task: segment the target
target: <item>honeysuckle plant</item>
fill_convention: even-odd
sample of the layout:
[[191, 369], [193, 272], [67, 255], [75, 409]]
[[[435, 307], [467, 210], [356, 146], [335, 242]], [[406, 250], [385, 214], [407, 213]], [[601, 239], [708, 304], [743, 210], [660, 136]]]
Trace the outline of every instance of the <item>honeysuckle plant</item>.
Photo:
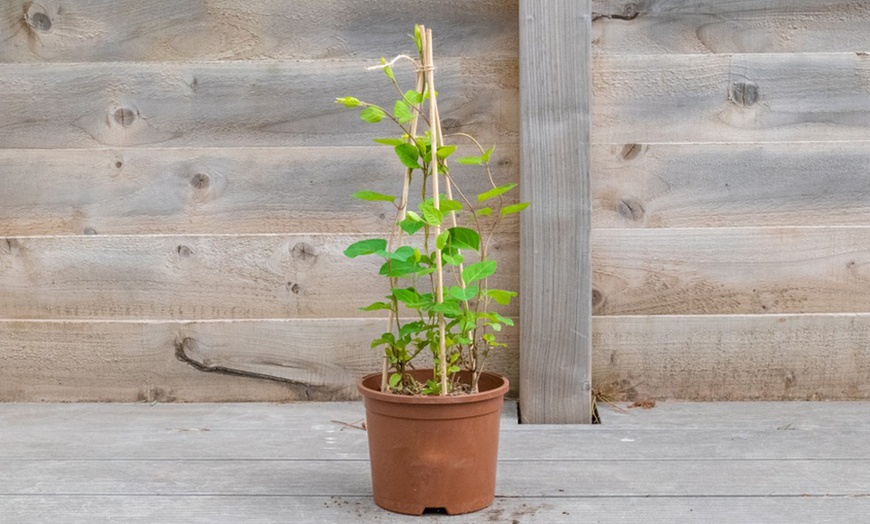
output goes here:
[[[507, 306], [517, 292], [489, 287], [489, 279], [497, 272], [497, 262], [489, 257], [489, 245], [505, 216], [520, 212], [530, 204], [510, 201], [507, 196], [517, 184], [496, 185], [490, 165], [493, 148], [485, 148], [468, 133], [443, 134], [434, 82], [431, 31], [416, 25], [413, 38], [419, 56], [413, 58], [402, 54], [389, 62], [383, 57], [379, 66], [397, 93], [392, 109], [350, 96], [335, 99], [345, 107], [357, 110], [362, 121], [372, 124], [389, 123], [396, 134], [373, 141], [391, 148], [404, 171], [401, 193], [394, 195], [365, 190], [352, 195], [361, 200], [392, 203], [397, 211], [389, 237], [360, 240], [344, 251], [347, 257], [374, 256], [384, 259], [378, 274], [386, 279], [388, 292], [383, 299], [360, 308], [365, 311], [388, 311], [388, 329], [370, 343], [373, 348], [383, 348], [384, 360], [381, 390], [402, 394], [446, 395], [478, 392], [478, 381], [493, 348], [504, 346], [497, 337], [504, 326], [513, 326], [512, 320], [498, 313], [493, 306]], [[451, 175], [450, 164], [457, 150], [457, 141], [474, 148], [477, 154], [456, 159], [456, 163], [478, 166], [489, 188], [478, 194], [465, 194]], [[406, 62], [413, 65], [417, 74], [415, 89], [403, 90], [396, 78], [392, 66]], [[421, 362], [434, 363], [432, 376], [424, 382], [416, 381], [408, 372]], [[415, 209], [409, 209], [409, 195], [420, 195]], [[462, 370], [467, 371], [471, 382], [458, 380]]]

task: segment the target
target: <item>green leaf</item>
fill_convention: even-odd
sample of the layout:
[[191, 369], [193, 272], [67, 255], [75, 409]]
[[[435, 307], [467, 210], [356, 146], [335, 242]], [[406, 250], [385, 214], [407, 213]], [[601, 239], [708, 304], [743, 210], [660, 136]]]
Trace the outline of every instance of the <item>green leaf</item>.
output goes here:
[[436, 240], [435, 244], [437, 249], [443, 249], [447, 244], [448, 239], [450, 236], [449, 230], [445, 230], [439, 234]]
[[404, 93], [404, 99], [410, 104], [419, 104], [423, 102], [424, 98], [423, 94], [417, 91], [413, 90], [409, 90]]
[[470, 300], [477, 296], [479, 289], [477, 286], [469, 286], [464, 289], [458, 286], [452, 286], [449, 291], [448, 295], [453, 298], [464, 301], [466, 300]]
[[509, 318], [503, 316], [499, 314], [494, 312], [490, 312], [489, 315], [490, 315], [497, 321], [509, 326], [514, 326], [514, 321]]
[[391, 290], [395, 298], [409, 307], [419, 307], [422, 303], [421, 297], [414, 288], [395, 288]]
[[460, 253], [456, 252], [457, 253], [442, 253], [442, 260], [449, 264], [454, 266], [458, 266], [463, 263], [464, 257]]
[[359, 308], [359, 310], [364, 311], [387, 310], [392, 309], [391, 305], [387, 303], [383, 302], [375, 302], [365, 307]]
[[342, 104], [347, 108], [352, 108], [360, 106], [361, 102], [356, 98], [347, 96], [340, 98], [336, 98], [335, 102]]
[[455, 299], [446, 299], [443, 303], [439, 304], [435, 304], [428, 310], [430, 311], [443, 314], [446, 316], [455, 317], [461, 315], [462, 311], [458, 301]]
[[462, 209], [462, 203], [458, 201], [454, 200], [446, 199], [441, 199], [439, 203], [439, 209], [444, 213], [446, 213], [454, 211], [458, 211]]
[[415, 249], [409, 246], [401, 246], [393, 253], [394, 259], [404, 261], [408, 260], [415, 256], [416, 253], [419, 253]]
[[403, 143], [395, 146], [395, 150], [396, 154], [404, 166], [414, 169], [416, 168], [420, 168], [418, 161], [419, 152], [416, 146], [409, 143]]
[[365, 121], [369, 123], [376, 123], [381, 121], [387, 114], [381, 109], [377, 107], [372, 106], [368, 106], [360, 112], [360, 118]]
[[481, 156], [472, 156], [470, 157], [464, 157], [457, 160], [458, 163], [468, 165], [478, 165], [483, 163], [483, 160]]
[[407, 103], [402, 100], [396, 100], [393, 113], [395, 117], [400, 123], [404, 123], [408, 122], [413, 119], [410, 109]]
[[415, 274], [420, 270], [420, 266], [416, 263], [409, 261], [389, 260], [383, 264], [379, 270], [379, 275], [394, 277], [402, 277]]
[[495, 289], [490, 289], [487, 291], [487, 295], [495, 300], [499, 304], [504, 305], [508, 305], [512, 297], [517, 297], [517, 292]]
[[462, 279], [467, 284], [484, 279], [495, 273], [497, 264], [495, 260], [484, 260], [468, 266], [462, 271]]
[[426, 329], [426, 324], [421, 321], [415, 321], [417, 322], [412, 322], [402, 325], [399, 330], [399, 336], [403, 338], [409, 335], [418, 333]]
[[373, 141], [380, 144], [392, 146], [396, 146], [405, 143], [405, 141], [398, 138], [374, 138]]
[[493, 210], [489, 207], [485, 207], [475, 211], [475, 215], [478, 216], [487, 216], [491, 215], [492, 211]]
[[418, 215], [418, 220], [416, 220], [410, 216], [410, 210], [409, 212], [409, 216], [402, 220], [399, 225], [404, 232], [410, 235], [412, 235], [424, 227], [424, 223], [420, 220]]
[[450, 236], [449, 242], [451, 247], [457, 249], [468, 249], [478, 251], [480, 246], [480, 235], [475, 231], [471, 229], [462, 227], [454, 227], [447, 230], [449, 232]]
[[385, 58], [381, 56], [380, 61], [381, 65], [382, 65], [386, 66], [383, 68], [385, 74], [389, 79], [394, 80], [394, 74], [392, 68], [385, 63], [387, 63]]
[[455, 152], [457, 146], [453, 145], [446, 145], [438, 148], [436, 154], [439, 159], [444, 159], [448, 157]]
[[397, 385], [401, 382], [402, 378], [402, 374], [398, 373], [394, 373], [390, 375], [389, 380], [389, 386], [392, 388], [396, 388]]
[[489, 148], [488, 148], [484, 153], [481, 158], [484, 164], [485, 163], [489, 162], [489, 161], [494, 150], [494, 146]]
[[387, 195], [371, 191], [361, 191], [353, 194], [353, 197], [361, 200], [372, 201], [382, 201], [395, 202], [396, 196]]
[[419, 25], [415, 25], [414, 34], [413, 38], [416, 46], [419, 53], [422, 53], [423, 49], [422, 36], [421, 32], [421, 28]]
[[514, 183], [510, 183], [497, 187], [485, 192], [478, 195], [477, 198], [480, 203], [487, 200], [503, 194], [518, 186]]
[[434, 226], [440, 225], [443, 220], [443, 213], [439, 210], [434, 207], [434, 205], [428, 202], [420, 203], [420, 209], [423, 215], [423, 220], [428, 224]]
[[357, 242], [349, 246], [344, 252], [345, 255], [350, 258], [354, 258], [358, 256], [372, 254], [386, 249], [387, 243], [386, 239], [369, 239]]
[[503, 207], [501, 211], [501, 215], [503, 216], [517, 213], [529, 207], [530, 202], [524, 202], [522, 203], [514, 204]]

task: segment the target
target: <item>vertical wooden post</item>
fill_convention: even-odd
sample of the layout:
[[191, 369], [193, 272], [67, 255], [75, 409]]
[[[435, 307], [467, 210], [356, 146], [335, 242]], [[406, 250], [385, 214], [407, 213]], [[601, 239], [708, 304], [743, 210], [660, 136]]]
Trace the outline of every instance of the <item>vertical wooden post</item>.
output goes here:
[[521, 180], [522, 201], [532, 201], [532, 206], [521, 215], [520, 406], [522, 423], [591, 423], [591, 284], [589, 171], [590, 167], [591, 25], [591, 0], [520, 0]]

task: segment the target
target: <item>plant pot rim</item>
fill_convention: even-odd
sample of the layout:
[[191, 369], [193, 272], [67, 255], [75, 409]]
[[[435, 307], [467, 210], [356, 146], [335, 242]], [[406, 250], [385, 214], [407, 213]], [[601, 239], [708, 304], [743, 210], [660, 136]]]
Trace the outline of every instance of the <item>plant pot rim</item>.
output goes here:
[[[429, 395], [401, 395], [379, 391], [382, 373], [378, 372], [364, 376], [358, 383], [358, 390], [363, 397], [386, 402], [405, 404], [434, 405], [453, 404], [460, 404], [484, 401], [505, 395], [509, 389], [509, 382], [506, 377], [492, 372], [482, 372], [480, 378], [481, 384], [487, 382], [495, 384], [477, 393], [447, 396]], [[431, 368], [414, 370], [412, 374], [423, 374], [427, 376], [431, 375]]]

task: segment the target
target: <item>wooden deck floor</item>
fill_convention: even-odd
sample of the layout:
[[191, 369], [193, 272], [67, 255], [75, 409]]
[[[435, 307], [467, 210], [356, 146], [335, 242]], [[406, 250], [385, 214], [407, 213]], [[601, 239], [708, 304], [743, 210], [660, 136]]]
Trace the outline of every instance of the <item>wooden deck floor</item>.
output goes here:
[[0, 404], [0, 521], [7, 523], [122, 523], [375, 522], [523, 523], [634, 522], [837, 523], [870, 522], [870, 403], [662, 403], [652, 409], [603, 410], [604, 425], [587, 427], [517, 426], [513, 403], [507, 406], [503, 420], [497, 498], [492, 508], [476, 514], [454, 517], [431, 515], [416, 519], [382, 512], [371, 501], [365, 432], [341, 423], [358, 424], [364, 415], [360, 403], [247, 404]]

